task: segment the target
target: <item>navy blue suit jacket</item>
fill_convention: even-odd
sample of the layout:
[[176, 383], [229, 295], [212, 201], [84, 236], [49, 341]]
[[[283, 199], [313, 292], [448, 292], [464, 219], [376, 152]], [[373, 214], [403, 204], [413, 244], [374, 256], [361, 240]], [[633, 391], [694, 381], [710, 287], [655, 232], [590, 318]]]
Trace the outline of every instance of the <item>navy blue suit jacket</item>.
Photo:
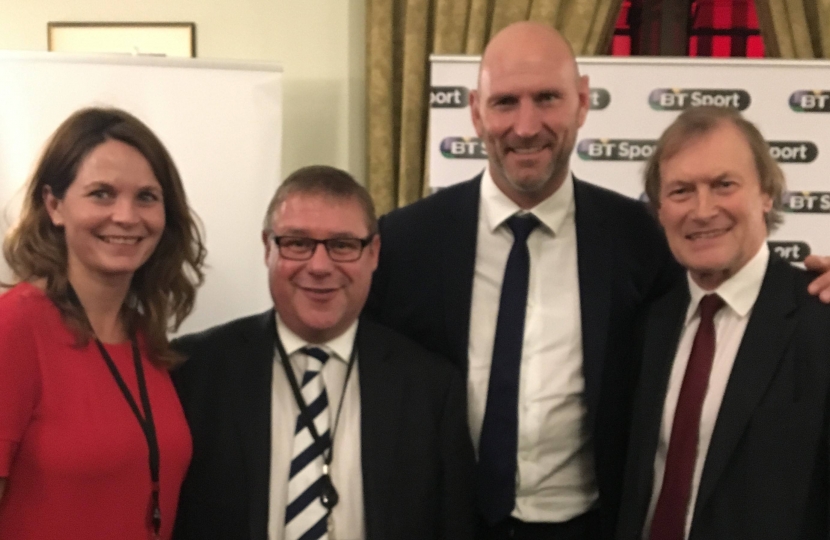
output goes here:
[[[668, 290], [681, 271], [669, 253], [662, 231], [643, 203], [580, 180], [575, 180], [576, 226], [587, 422], [593, 436], [600, 501], [602, 538], [612, 538], [619, 503], [632, 397], [638, 370], [636, 322], [650, 302]], [[371, 316], [456, 363], [466, 374], [481, 176], [440, 191], [420, 201], [385, 215], [380, 221], [381, 252], [366, 311]]]

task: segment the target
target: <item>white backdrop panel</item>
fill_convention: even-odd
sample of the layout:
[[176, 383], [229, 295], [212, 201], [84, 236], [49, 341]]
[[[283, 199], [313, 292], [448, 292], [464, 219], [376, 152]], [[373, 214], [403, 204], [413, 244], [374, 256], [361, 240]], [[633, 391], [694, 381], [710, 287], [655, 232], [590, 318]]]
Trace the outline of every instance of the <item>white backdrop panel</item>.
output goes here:
[[[785, 222], [771, 237], [773, 249], [788, 260], [799, 262], [810, 252], [830, 255], [830, 145], [826, 144], [830, 126], [830, 62], [757, 60], [580, 58], [578, 62], [582, 73], [589, 75], [593, 107], [579, 133], [571, 164], [575, 176], [633, 197], [641, 197], [644, 159], [650, 152], [653, 143], [676, 116], [694, 97], [741, 109], [746, 117], [757, 125], [771, 144], [787, 178], [789, 190], [785, 197], [787, 212]], [[429, 136], [429, 175], [431, 188], [438, 189], [472, 177], [483, 169], [487, 159], [471, 122], [466, 96], [476, 85], [479, 57], [451, 56], [433, 56], [431, 70], [432, 89]], [[631, 141], [642, 141], [634, 145], [642, 154], [631, 160]]]
[[[76, 56], [47, 53], [22, 53], [0, 52], [0, 209], [0, 233], [4, 233], [18, 215], [24, 185], [50, 134], [74, 111], [85, 106], [114, 106], [127, 110], [147, 124], [165, 144], [181, 174], [190, 204], [204, 222], [208, 252], [206, 282], [198, 294], [196, 308], [180, 331], [196, 330], [269, 307], [270, 303], [260, 235], [263, 212], [280, 179], [282, 123], [282, 70], [274, 64], [222, 63], [191, 59]], [[0, 261], [0, 279], [9, 280], [9, 271], [5, 261]]]

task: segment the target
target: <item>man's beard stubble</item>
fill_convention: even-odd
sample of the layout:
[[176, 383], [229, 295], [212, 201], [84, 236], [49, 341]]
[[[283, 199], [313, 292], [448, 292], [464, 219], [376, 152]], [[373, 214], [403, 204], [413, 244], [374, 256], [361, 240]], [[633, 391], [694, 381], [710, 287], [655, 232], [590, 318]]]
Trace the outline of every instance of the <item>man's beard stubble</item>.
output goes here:
[[[497, 166], [502, 176], [513, 188], [522, 193], [531, 194], [543, 190], [553, 182], [557, 183], [557, 186], [564, 182], [565, 176], [568, 172], [570, 168], [570, 157], [575, 144], [575, 136], [568, 141], [563, 141], [563, 144], [554, 155], [548, 167], [536, 178], [521, 180], [512, 176], [507, 169], [503, 159], [498, 160]], [[555, 139], [552, 144], [553, 148], [556, 150]]]

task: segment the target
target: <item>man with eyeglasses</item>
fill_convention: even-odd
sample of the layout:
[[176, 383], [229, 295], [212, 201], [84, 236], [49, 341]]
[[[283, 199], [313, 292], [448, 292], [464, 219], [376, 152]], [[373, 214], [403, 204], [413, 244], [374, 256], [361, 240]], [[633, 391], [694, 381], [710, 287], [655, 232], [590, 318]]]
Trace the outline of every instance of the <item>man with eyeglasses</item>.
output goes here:
[[467, 431], [462, 378], [450, 364], [396, 333], [359, 316], [367, 297], [381, 244], [373, 205], [368, 193], [345, 172], [330, 167], [316, 166], [297, 170], [282, 183], [267, 209], [262, 235], [274, 309], [178, 339], [174, 345], [189, 358], [173, 376], [193, 435], [193, 460], [182, 488], [174, 538], [183, 539], [315, 540], [472, 539], [474, 524], [473, 482], [474, 456]]

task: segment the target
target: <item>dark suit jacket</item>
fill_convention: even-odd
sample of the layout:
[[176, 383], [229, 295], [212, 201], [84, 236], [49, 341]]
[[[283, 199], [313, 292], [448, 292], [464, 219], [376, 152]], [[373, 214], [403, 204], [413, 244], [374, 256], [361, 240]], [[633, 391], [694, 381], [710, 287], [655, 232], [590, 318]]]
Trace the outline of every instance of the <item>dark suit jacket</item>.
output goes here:
[[[467, 429], [461, 377], [445, 360], [439, 359], [400, 335], [369, 321], [361, 321], [357, 346], [361, 407], [361, 444], [366, 536], [370, 540], [470, 539], [474, 523], [473, 490], [474, 457]], [[181, 491], [175, 538], [190, 540], [267, 540], [270, 456], [272, 371], [275, 365], [272, 311], [244, 318], [177, 340], [176, 347], [189, 357], [173, 377], [193, 436], [193, 458]]]
[[[830, 453], [828, 401], [830, 385], [830, 308], [806, 292], [810, 275], [771, 255], [770, 263], [732, 369], [704, 465], [689, 540], [791, 540], [828, 538], [828, 457]], [[668, 381], [689, 301], [688, 285], [682, 279], [670, 294], [656, 304], [648, 315], [642, 375], [637, 395], [619, 530], [620, 540], [640, 540], [652, 492], [654, 462]]]
[[[635, 319], [649, 302], [667, 289], [679, 273], [656, 222], [641, 203], [608, 190], [577, 180], [575, 184], [576, 225], [586, 400], [589, 426], [593, 434], [604, 539], [613, 536], [624, 462], [630, 402], [637, 373], [633, 336]], [[466, 372], [481, 177], [442, 190], [414, 204], [387, 214], [380, 220], [381, 256], [366, 309], [372, 317], [412, 338], [429, 349], [447, 357]]]

